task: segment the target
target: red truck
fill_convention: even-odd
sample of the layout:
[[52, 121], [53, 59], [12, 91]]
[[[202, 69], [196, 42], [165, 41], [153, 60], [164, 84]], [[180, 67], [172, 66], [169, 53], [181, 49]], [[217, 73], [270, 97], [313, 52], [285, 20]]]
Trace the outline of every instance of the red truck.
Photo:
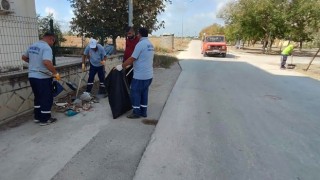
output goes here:
[[205, 36], [203, 39], [202, 45], [201, 52], [204, 56], [217, 55], [222, 55], [222, 57], [226, 57], [227, 51], [227, 47], [226, 43], [225, 36], [221, 35], [211, 35], [209, 36]]

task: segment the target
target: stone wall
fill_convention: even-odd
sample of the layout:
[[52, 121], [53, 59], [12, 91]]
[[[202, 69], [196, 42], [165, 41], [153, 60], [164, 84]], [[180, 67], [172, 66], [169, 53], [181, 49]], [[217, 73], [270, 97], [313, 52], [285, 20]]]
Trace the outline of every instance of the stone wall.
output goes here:
[[[34, 97], [28, 80], [28, 71], [18, 72], [17, 73], [4, 76], [0, 76], [0, 124], [7, 122], [14, 118], [18, 116], [29, 112], [33, 110], [33, 101]], [[69, 82], [74, 82], [78, 85], [79, 81], [82, 76], [81, 66], [81, 62], [76, 63], [57, 66], [56, 67], [61, 76], [64, 81]], [[122, 62], [122, 55], [115, 55], [108, 58], [108, 60], [105, 65], [107, 73], [114, 67]], [[62, 96], [66, 94], [71, 91], [63, 81], [59, 81], [64, 87], [64, 91], [58, 96]], [[81, 81], [81, 86], [85, 86], [87, 82], [88, 72], [83, 72], [85, 73]], [[98, 81], [97, 75], [95, 81]]]

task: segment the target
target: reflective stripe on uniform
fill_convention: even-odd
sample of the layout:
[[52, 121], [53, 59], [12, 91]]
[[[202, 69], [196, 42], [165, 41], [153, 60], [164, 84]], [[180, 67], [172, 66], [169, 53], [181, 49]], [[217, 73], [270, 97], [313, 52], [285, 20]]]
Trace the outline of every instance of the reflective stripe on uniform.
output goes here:
[[140, 107], [136, 106], [131, 106], [135, 109], [140, 109]]
[[52, 112], [50, 111], [41, 111], [41, 113], [46, 114], [48, 114]]
[[139, 105], [142, 107], [147, 108], [147, 105]]
[[34, 106], [34, 108], [40, 108], [40, 106]]

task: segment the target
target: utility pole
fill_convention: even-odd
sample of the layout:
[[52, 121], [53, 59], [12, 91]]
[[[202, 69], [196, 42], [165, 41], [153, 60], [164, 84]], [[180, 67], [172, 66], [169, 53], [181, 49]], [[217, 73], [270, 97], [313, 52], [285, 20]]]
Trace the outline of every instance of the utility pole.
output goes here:
[[[56, 61], [55, 56], [56, 52], [55, 51], [55, 44], [53, 44], [52, 48], [51, 46], [53, 53], [53, 57], [52, 61], [53, 65], [56, 65]], [[54, 34], [53, 19], [51, 19], [49, 20], [50, 32]], [[58, 39], [58, 36], [55, 36], [56, 39]]]
[[128, 19], [128, 25], [132, 27], [133, 25], [133, 0], [128, 0], [128, 11], [129, 9], [128, 16], [129, 16]]
[[184, 32], [183, 33], [184, 27], [184, 14], [183, 12], [181, 19], [181, 48], [183, 46]]

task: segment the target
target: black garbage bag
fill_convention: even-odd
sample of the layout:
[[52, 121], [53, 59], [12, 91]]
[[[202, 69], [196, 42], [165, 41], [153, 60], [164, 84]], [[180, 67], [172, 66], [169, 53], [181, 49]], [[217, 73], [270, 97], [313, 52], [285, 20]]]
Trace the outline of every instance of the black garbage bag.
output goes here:
[[109, 103], [112, 113], [114, 119], [115, 119], [128, 111], [132, 109], [131, 101], [130, 98], [129, 89], [126, 78], [125, 71], [126, 70], [119, 71], [114, 68], [109, 73], [105, 79], [104, 83], [106, 87], [108, 95]]

